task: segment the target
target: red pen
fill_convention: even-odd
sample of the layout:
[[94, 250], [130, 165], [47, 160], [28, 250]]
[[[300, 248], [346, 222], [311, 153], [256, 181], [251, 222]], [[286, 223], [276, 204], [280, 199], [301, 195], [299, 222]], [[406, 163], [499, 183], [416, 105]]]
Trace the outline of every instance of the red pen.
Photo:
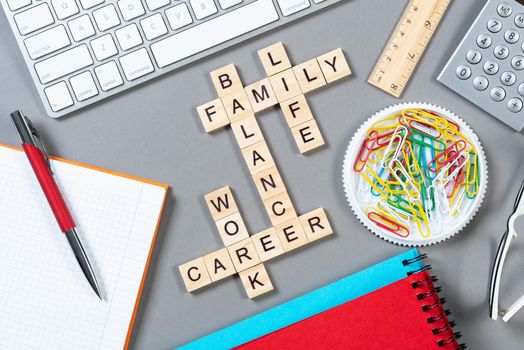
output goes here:
[[75, 255], [75, 256], [91, 286], [100, 299], [102, 299], [100, 289], [97, 280], [86, 253], [78, 236], [75, 223], [59, 189], [54, 179], [49, 159], [39, 135], [37, 131], [28, 118], [23, 115], [22, 111], [18, 110], [10, 114], [20, 137], [24, 151], [38, 180], [48, 202], [61, 230], [65, 235]]

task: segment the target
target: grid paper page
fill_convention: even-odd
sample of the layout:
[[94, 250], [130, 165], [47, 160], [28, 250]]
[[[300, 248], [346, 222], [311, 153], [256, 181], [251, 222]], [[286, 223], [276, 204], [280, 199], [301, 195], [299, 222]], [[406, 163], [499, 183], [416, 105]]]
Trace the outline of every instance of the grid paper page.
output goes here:
[[128, 330], [167, 188], [58, 161], [51, 161], [58, 184], [77, 224], [79, 235], [97, 276], [104, 301], [99, 300], [81, 270], [65, 237], [61, 232], [24, 153], [0, 146], [0, 349], [120, 349], [124, 347]]

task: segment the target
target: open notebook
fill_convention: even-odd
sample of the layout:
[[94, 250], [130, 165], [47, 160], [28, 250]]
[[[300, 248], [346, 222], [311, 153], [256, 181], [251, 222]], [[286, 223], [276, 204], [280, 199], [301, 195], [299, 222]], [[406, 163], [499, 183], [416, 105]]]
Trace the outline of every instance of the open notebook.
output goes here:
[[67, 161], [55, 159], [51, 161], [56, 178], [79, 229], [79, 234], [98, 278], [104, 300], [98, 299], [83, 274], [64, 235], [61, 233], [24, 153], [16, 149], [0, 146], [0, 349], [121, 349], [127, 347], [139, 299], [167, 190], [166, 185], [138, 179]]

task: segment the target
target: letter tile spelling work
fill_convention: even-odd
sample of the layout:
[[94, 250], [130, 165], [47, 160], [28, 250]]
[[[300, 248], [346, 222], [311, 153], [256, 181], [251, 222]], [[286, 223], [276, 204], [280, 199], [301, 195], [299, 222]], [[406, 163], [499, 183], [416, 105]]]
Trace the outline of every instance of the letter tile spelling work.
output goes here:
[[272, 225], [264, 231], [250, 235], [239, 211], [231, 189], [227, 186], [205, 195], [205, 201], [225, 247], [178, 266], [187, 290], [191, 292], [232, 275], [238, 274], [250, 300], [272, 290], [273, 286], [263, 263], [334, 233], [323, 207], [299, 216], [296, 211], [264, 136], [254, 114], [273, 106], [279, 105], [300, 152], [305, 153], [324, 145], [324, 139], [305, 98], [305, 94], [350, 75], [351, 71], [342, 50], [337, 49], [293, 67], [282, 43], [277, 43], [259, 51], [259, 55], [267, 75], [264, 79], [244, 87], [235, 66], [231, 64], [211, 72], [211, 78], [219, 98], [196, 108], [206, 133], [230, 125]]

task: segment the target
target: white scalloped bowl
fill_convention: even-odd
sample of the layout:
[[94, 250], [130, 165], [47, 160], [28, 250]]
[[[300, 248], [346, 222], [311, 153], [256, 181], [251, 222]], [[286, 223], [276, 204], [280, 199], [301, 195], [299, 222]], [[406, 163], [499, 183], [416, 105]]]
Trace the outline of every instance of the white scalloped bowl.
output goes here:
[[[486, 191], [488, 179], [488, 173], [486, 160], [483, 148], [478, 138], [467, 124], [455, 114], [445, 109], [431, 104], [415, 102], [394, 105], [382, 110], [371, 117], [357, 130], [350, 143], [346, 152], [343, 167], [343, 184], [347, 199], [351, 208], [360, 221], [373, 233], [386, 241], [405, 246], [425, 246], [441, 242], [453, 236], [462, 230], [474, 216], [482, 204]], [[466, 207], [464, 211], [455, 216], [447, 215], [444, 223], [435, 221], [429, 222], [431, 234], [427, 237], [423, 237], [415, 230], [416, 226], [410, 227], [410, 234], [406, 237], [402, 237], [376, 225], [366, 214], [366, 208], [377, 203], [380, 197], [375, 197], [369, 193], [368, 197], [362, 194], [357, 195], [360, 175], [354, 169], [354, 163], [367, 136], [368, 131], [375, 122], [399, 112], [405, 109], [422, 109], [430, 111], [458, 124], [462, 133], [474, 146], [478, 154], [480, 180], [477, 194]], [[416, 225], [413, 221], [409, 225]]]

